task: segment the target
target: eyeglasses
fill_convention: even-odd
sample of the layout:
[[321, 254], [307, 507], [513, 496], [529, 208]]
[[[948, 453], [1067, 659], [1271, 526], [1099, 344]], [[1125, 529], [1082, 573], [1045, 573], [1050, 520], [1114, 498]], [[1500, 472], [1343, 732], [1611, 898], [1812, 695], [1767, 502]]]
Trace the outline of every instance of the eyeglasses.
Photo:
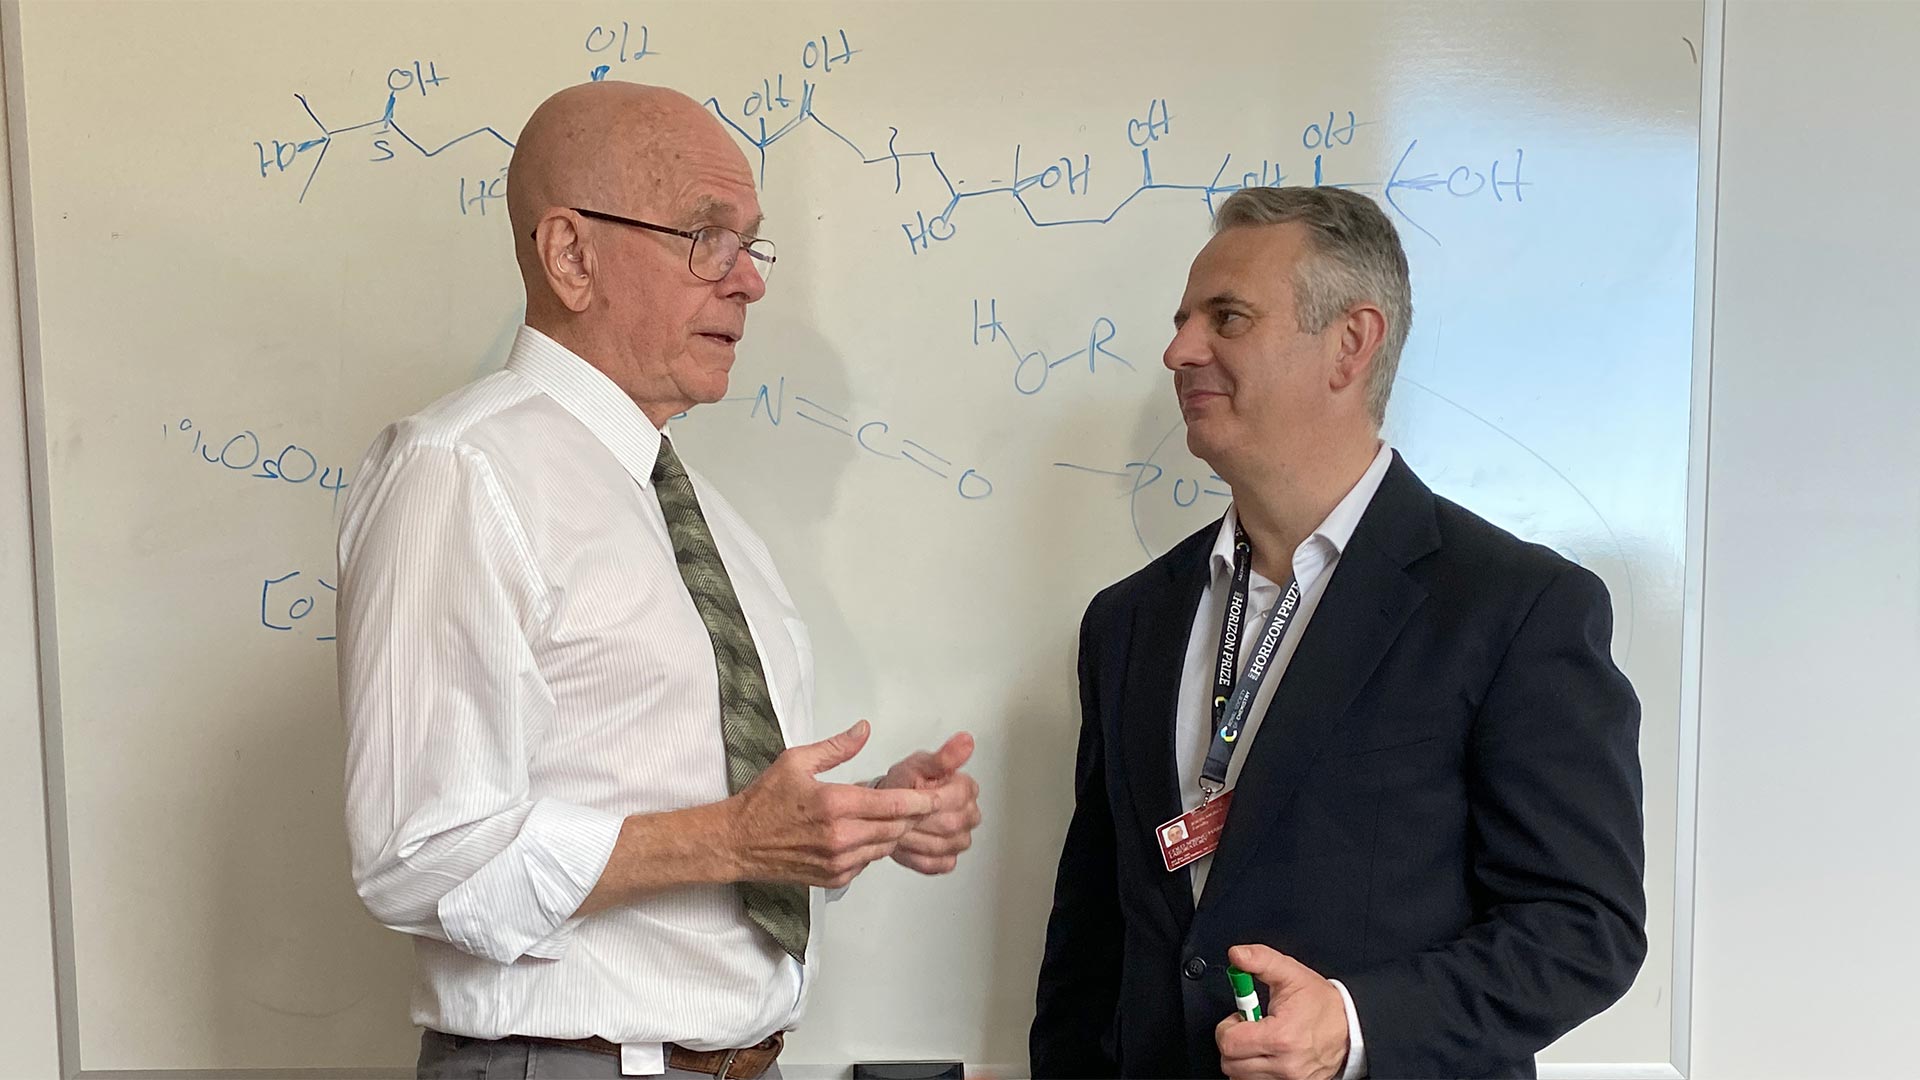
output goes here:
[[748, 239], [738, 232], [725, 226], [711, 225], [688, 231], [597, 211], [574, 207], [573, 211], [585, 217], [634, 227], [691, 240], [688, 258], [688, 270], [703, 281], [720, 282], [732, 271], [740, 253], [744, 252], [759, 263], [755, 268], [764, 283], [777, 259], [775, 244], [767, 238]]

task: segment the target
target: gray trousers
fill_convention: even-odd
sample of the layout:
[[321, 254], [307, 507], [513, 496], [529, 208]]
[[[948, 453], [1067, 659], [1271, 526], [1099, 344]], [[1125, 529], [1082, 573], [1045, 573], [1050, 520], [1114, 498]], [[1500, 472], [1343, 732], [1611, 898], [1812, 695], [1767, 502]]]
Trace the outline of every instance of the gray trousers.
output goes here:
[[[419, 1080], [621, 1080], [620, 1062], [617, 1057], [588, 1050], [537, 1044], [519, 1039], [485, 1040], [456, 1036], [428, 1030], [423, 1033], [417, 1069]], [[662, 1075], [669, 1080], [693, 1080], [707, 1075], [669, 1068]], [[780, 1068], [777, 1062], [763, 1074], [763, 1080], [781, 1080]]]

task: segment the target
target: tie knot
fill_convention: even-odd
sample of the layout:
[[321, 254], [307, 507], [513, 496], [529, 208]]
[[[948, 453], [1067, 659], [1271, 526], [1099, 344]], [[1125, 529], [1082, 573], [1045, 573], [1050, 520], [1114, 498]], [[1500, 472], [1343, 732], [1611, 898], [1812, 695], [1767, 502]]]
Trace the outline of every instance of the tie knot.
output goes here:
[[684, 467], [673, 448], [671, 440], [663, 436], [660, 440], [658, 452], [651, 476], [652, 481], [656, 484], [685, 478], [686, 474]]

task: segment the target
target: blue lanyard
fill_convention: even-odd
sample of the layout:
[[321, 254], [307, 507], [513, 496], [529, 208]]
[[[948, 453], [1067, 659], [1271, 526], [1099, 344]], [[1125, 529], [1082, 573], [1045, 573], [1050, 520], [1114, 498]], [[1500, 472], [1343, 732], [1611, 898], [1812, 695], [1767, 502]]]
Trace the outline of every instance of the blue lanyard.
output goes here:
[[1232, 584], [1222, 626], [1212, 708], [1213, 736], [1201, 775], [1201, 788], [1207, 801], [1224, 788], [1227, 771], [1254, 700], [1271, 667], [1272, 659], [1299, 605], [1302, 590], [1296, 577], [1273, 613], [1244, 673], [1235, 679], [1238, 654], [1248, 602], [1251, 573], [1251, 545], [1245, 531], [1236, 525]]

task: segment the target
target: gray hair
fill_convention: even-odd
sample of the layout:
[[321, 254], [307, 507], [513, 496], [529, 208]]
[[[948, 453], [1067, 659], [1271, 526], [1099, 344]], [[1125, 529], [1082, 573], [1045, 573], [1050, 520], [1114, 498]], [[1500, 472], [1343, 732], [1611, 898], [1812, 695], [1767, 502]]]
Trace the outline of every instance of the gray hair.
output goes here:
[[1413, 314], [1407, 258], [1397, 232], [1387, 215], [1368, 197], [1338, 187], [1248, 187], [1232, 194], [1219, 208], [1214, 223], [1215, 234], [1236, 228], [1297, 222], [1306, 227], [1313, 257], [1302, 261], [1292, 281], [1300, 331], [1317, 334], [1360, 302], [1375, 303], [1385, 315], [1386, 332], [1371, 364], [1365, 396], [1376, 425], [1382, 424]]

